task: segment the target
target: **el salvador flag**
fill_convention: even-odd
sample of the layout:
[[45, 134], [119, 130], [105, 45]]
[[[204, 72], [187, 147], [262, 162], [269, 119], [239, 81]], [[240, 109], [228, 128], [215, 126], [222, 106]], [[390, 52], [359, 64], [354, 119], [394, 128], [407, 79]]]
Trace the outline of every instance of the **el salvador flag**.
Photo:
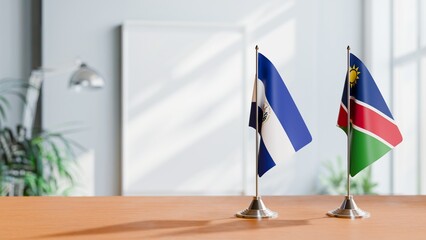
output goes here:
[[277, 70], [271, 62], [264, 56], [258, 52], [258, 88], [257, 95], [254, 88], [250, 115], [249, 126], [256, 128], [256, 94], [258, 102], [258, 121], [259, 127], [258, 131], [261, 137], [260, 141], [258, 163], [258, 174], [260, 177], [270, 169], [276, 165], [274, 161], [282, 160], [288, 158], [291, 154], [300, 149], [312, 141], [312, 137], [287, 88]]

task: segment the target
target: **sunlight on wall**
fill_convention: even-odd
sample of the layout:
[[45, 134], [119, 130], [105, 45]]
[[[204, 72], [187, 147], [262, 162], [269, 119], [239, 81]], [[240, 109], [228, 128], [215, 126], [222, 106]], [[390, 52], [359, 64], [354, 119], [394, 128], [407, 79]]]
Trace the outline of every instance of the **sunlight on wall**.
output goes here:
[[394, 37], [394, 57], [400, 57], [408, 53], [411, 53], [416, 50], [417, 35], [417, 21], [416, 0], [405, 0], [401, 1], [394, 1], [395, 4], [394, 9], [395, 18], [394, 22], [395, 26]]
[[242, 37], [240, 33], [236, 33], [234, 28], [234, 31], [218, 33], [215, 33], [211, 36], [204, 42], [196, 48], [192, 49], [188, 52], [186, 57], [177, 62], [177, 66], [173, 69], [172, 73], [172, 77], [178, 79], [189, 75], [193, 72], [207, 63], [213, 58], [219, 55], [225, 51], [235, 51], [234, 49], [241, 45]]
[[[297, 50], [296, 43], [296, 19], [289, 19], [288, 21], [284, 22], [279, 26], [275, 28], [266, 34], [261, 36], [258, 41], [261, 46], [263, 46], [263, 51], [267, 53], [268, 58], [275, 59], [274, 64], [279, 67], [284, 66], [292, 59], [294, 59], [295, 51]], [[280, 46], [279, 51], [271, 47], [272, 46]], [[288, 73], [286, 72], [285, 76], [288, 76]], [[285, 82], [290, 81], [289, 79]]]
[[394, 159], [395, 165], [394, 172], [396, 181], [395, 182], [394, 190], [395, 194], [417, 194], [417, 171], [412, 171], [417, 168], [418, 151], [417, 150], [418, 147], [417, 142], [418, 130], [413, 126], [417, 126], [418, 113], [417, 112], [417, 78], [417, 66], [414, 62], [395, 69], [395, 74], [394, 87], [397, 91], [394, 98], [394, 115], [398, 117], [399, 128], [403, 135], [403, 141], [399, 146], [394, 149]]
[[283, 14], [287, 15], [291, 14], [290, 11], [294, 6], [294, 0], [289, 0], [287, 1], [266, 1], [261, 4], [259, 4], [255, 11], [242, 20], [240, 23], [241, 24], [247, 27], [248, 31], [253, 31], [260, 28], [267, 26], [267, 24], [283, 16]]
[[[343, 61], [345, 52], [333, 48], [338, 45], [345, 49], [349, 40], [359, 49], [361, 34], [355, 18], [352, 32], [343, 36], [336, 34], [347, 28], [337, 20], [348, 14], [336, 13], [335, 8], [343, 8], [346, 4], [317, 3], [313, 0], [298, 1], [286, 0], [275, 0], [253, 5], [252, 9], [225, 23], [218, 20], [211, 22], [151, 22], [124, 26], [123, 72], [124, 76], [123, 109], [124, 114], [123, 159], [123, 195], [147, 194], [151, 195], [222, 194], [253, 194], [255, 173], [254, 130], [247, 126], [255, 67], [255, 55], [254, 46], [258, 43], [261, 52], [271, 60], [281, 74], [299, 109], [313, 135], [319, 131], [328, 133], [318, 141], [316, 136], [312, 143], [289, 159], [276, 159], [277, 166], [261, 178], [262, 194], [313, 194], [318, 183], [321, 161], [339, 155], [345, 145], [337, 141], [335, 135], [344, 136], [335, 125], [334, 111], [337, 113], [341, 92], [341, 79], [345, 64], [338, 57], [342, 55]], [[361, 8], [359, 3], [351, 14], [358, 17], [357, 12]], [[320, 146], [335, 142], [326, 148]], [[308, 11], [304, 5], [313, 6]]]
[[422, 1], [408, 0], [381, 0], [368, 2], [367, 7], [369, 11], [366, 22], [371, 23], [366, 30], [368, 43], [366, 48], [373, 70], [377, 73], [378, 85], [383, 85], [382, 92], [386, 99], [403, 136], [403, 141], [386, 157], [373, 167], [373, 174], [379, 185], [379, 194], [424, 194], [425, 177], [426, 171], [423, 164], [424, 154], [423, 145], [425, 134], [421, 124], [425, 120], [424, 109], [425, 99], [422, 94], [425, 90], [424, 83], [424, 69], [421, 64], [425, 54], [423, 47], [424, 37], [426, 30], [426, 23], [423, 16], [426, 8]]
[[[196, 24], [152, 22], [141, 26], [125, 26], [133, 38], [124, 38], [123, 70], [125, 80], [124, 133], [123, 191], [124, 195], [143, 194], [169, 195], [202, 194], [245, 194], [250, 195], [254, 193], [255, 162], [254, 149], [254, 130], [247, 126], [253, 84], [255, 55], [254, 46], [258, 43], [261, 52], [271, 60], [279, 71], [313, 134], [317, 131], [317, 123], [340, 134], [339, 129], [335, 128], [335, 119], [325, 123], [317, 115], [316, 106], [321, 106], [321, 113], [329, 115], [337, 110], [339, 96], [332, 107], [328, 102], [334, 96], [341, 95], [341, 87], [335, 87], [334, 80], [340, 83], [341, 69], [336, 69], [338, 58], [332, 59], [317, 54], [328, 41], [329, 34], [337, 30], [333, 27], [326, 28], [324, 32], [317, 30], [317, 21], [330, 22], [342, 30], [345, 26], [335, 21], [343, 14], [337, 14], [330, 18], [315, 14], [319, 5], [314, 1], [308, 0], [303, 3], [290, 0], [286, 1], [269, 1], [259, 5], [232, 24], [207, 24], [201, 29]], [[277, 166], [262, 178], [262, 194], [301, 194], [312, 193], [319, 176], [318, 170], [322, 159], [318, 159], [318, 151], [330, 158], [315, 139], [312, 143], [289, 159], [276, 159]], [[350, 34], [333, 38], [332, 44], [340, 43], [345, 48], [348, 43], [345, 39], [359, 36], [357, 28]], [[318, 74], [318, 67], [325, 64], [327, 78]], [[319, 93], [330, 91], [329, 86], [333, 86], [333, 93], [323, 96]], [[309, 4], [314, 8], [307, 11], [303, 4]], [[342, 149], [334, 147], [333, 157]], [[333, 135], [322, 138], [329, 142]], [[321, 97], [321, 101], [315, 101], [316, 97]]]

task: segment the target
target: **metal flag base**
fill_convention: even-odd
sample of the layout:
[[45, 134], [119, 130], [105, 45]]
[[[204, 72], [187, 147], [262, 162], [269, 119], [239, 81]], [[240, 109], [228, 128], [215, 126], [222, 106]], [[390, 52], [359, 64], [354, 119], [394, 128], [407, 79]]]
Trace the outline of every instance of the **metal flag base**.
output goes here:
[[327, 215], [331, 217], [346, 218], [352, 218], [350, 219], [359, 218], [367, 218], [371, 215], [369, 213], [364, 211], [357, 207], [352, 195], [348, 196], [345, 196], [345, 198], [340, 208], [327, 212]]
[[275, 218], [279, 215], [277, 213], [272, 211], [267, 208], [263, 202], [260, 197], [253, 197], [253, 199], [249, 207], [246, 209], [237, 213], [235, 217], [246, 218], [255, 218], [259, 219], [264, 218]]

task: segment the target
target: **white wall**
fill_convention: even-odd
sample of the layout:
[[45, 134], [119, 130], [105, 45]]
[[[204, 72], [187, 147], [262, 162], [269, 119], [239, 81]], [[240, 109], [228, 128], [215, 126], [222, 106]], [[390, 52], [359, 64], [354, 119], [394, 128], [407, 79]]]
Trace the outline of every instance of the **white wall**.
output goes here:
[[[401, 1], [379, 0], [366, 3], [366, 18], [369, 23], [365, 36], [367, 41], [365, 45], [368, 55], [370, 70], [385, 99], [402, 134], [403, 140], [395, 149], [373, 165], [373, 174], [375, 181], [379, 183], [378, 192], [382, 194], [410, 195], [426, 193], [426, 166], [423, 162], [425, 153], [423, 145], [426, 134], [423, 124], [425, 117], [426, 99], [423, 94], [426, 90], [425, 81], [426, 77], [424, 64], [426, 57], [424, 50], [425, 43], [426, 23], [423, 16], [426, 11], [424, 1]], [[423, 8], [417, 8], [418, 3]]]
[[[31, 69], [31, 5], [29, 0], [0, 0], [0, 79], [8, 78], [26, 80], [29, 76]], [[14, 128], [16, 123], [20, 123], [22, 111], [22, 103], [16, 98], [9, 98], [12, 104], [8, 114], [7, 125]]]
[[[120, 102], [121, 60], [120, 25], [126, 20], [167, 21], [190, 21], [224, 23], [245, 25], [250, 35], [247, 52], [249, 59], [254, 59], [253, 45], [258, 43], [263, 53], [271, 59], [280, 71], [310, 129], [314, 139], [312, 143], [298, 153], [295, 158], [280, 163], [261, 179], [261, 194], [312, 194], [316, 186], [321, 168], [321, 161], [333, 159], [338, 155], [343, 157], [345, 152], [345, 136], [336, 126], [337, 114], [343, 87], [346, 62], [346, 47], [349, 43], [354, 51], [362, 58], [362, 1], [317, 0], [247, 1], [202, 1], [192, 0], [172, 1], [106, 0], [100, 1], [90, 0], [44, 0], [43, 5], [43, 65], [48, 66], [59, 66], [72, 63], [75, 57], [80, 57], [96, 68], [106, 78], [106, 87], [100, 92], [84, 92], [77, 94], [66, 90], [67, 76], [58, 77], [45, 81], [43, 100], [43, 125], [48, 128], [72, 121], [80, 121], [90, 128], [77, 134], [73, 138], [88, 148], [95, 160], [94, 167], [95, 195], [114, 195], [120, 193]], [[254, 134], [247, 128], [249, 138], [254, 140]], [[254, 71], [253, 67], [247, 80], [251, 82]], [[247, 107], [251, 97], [247, 96]], [[250, 184], [247, 189], [254, 189]], [[249, 146], [254, 144], [251, 139]], [[253, 66], [251, 61], [247, 66]]]

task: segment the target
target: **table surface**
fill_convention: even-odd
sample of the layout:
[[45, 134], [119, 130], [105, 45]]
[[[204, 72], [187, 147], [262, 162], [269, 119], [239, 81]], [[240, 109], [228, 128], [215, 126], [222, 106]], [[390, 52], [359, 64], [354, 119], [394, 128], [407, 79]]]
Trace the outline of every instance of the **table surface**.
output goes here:
[[0, 198], [0, 239], [162, 239], [310, 239], [387, 239], [426, 239], [426, 196], [355, 196], [358, 206], [371, 213], [371, 218], [351, 220], [327, 217], [324, 213], [339, 206], [343, 199], [343, 196], [283, 196], [263, 197], [262, 199], [269, 208], [279, 213], [278, 219], [258, 220], [242, 219], [234, 217], [234, 213], [247, 207], [251, 201], [252, 197], [212, 197], [207, 197], [4, 197]]

